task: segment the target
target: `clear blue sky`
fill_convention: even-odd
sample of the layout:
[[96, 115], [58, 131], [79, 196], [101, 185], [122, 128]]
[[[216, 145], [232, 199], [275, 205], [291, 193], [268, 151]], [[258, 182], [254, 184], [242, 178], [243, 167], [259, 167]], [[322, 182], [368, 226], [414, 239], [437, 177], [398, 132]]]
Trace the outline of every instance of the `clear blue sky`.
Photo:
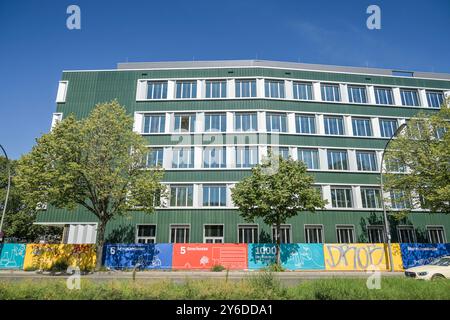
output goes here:
[[[359, 0], [347, 1], [297, 0], [293, 1], [235, 0], [219, 1], [207, 0], [173, 1], [137, 0], [110, 1], [104, 0], [25, 0], [0, 0], [0, 141], [15, 160], [31, 149], [37, 137], [49, 130], [52, 114], [55, 110], [55, 95], [62, 70], [75, 69], [114, 69], [117, 62], [138, 61], [230, 59], [266, 59], [342, 65], [379, 67], [450, 73], [450, 1], [371, 1]], [[381, 30], [367, 30], [366, 25], [366, 9], [371, 3], [381, 6]], [[66, 25], [66, 9], [72, 3], [81, 7], [81, 30], [67, 30]]]

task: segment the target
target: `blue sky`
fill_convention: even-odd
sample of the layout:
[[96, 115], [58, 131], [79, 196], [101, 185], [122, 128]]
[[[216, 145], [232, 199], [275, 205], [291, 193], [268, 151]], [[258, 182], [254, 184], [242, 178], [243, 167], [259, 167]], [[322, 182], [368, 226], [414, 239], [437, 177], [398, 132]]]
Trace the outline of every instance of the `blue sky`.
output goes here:
[[[219, 1], [207, 0], [173, 1], [135, 0], [120, 1], [92, 0], [14, 0], [0, 0], [0, 142], [14, 159], [31, 150], [36, 138], [49, 130], [52, 114], [56, 108], [55, 95], [62, 70], [77, 69], [114, 69], [117, 62], [138, 61], [230, 59], [262, 59], [314, 63], [392, 68], [450, 73], [450, 1], [372, 1], [358, 0], [347, 1], [297, 0], [293, 1], [235, 0]], [[71, 3], [81, 7], [81, 30], [67, 30], [66, 25], [66, 9]], [[366, 9], [371, 3], [381, 7], [381, 30], [366, 29]]]

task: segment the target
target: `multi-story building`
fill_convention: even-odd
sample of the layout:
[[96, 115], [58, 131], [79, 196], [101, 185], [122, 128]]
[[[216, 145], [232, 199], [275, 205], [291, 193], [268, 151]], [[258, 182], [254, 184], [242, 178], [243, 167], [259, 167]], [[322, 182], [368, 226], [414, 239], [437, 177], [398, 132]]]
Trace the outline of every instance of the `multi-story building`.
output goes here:
[[[85, 118], [96, 103], [117, 99], [135, 119], [134, 130], [145, 137], [151, 150], [147, 158], [148, 166], [160, 165], [165, 168], [164, 183], [168, 185], [171, 194], [166, 206], [150, 215], [137, 211], [111, 222], [107, 229], [108, 242], [229, 242], [271, 242], [274, 236], [273, 226], [265, 225], [261, 220], [250, 223], [243, 220], [231, 201], [231, 187], [250, 173], [250, 168], [262, 160], [269, 148], [285, 157], [290, 156], [305, 162], [328, 203], [326, 209], [315, 212], [302, 212], [282, 227], [283, 242], [382, 242], [384, 237], [379, 180], [380, 163], [383, 149], [397, 127], [422, 110], [435, 113], [450, 91], [450, 74], [442, 74], [253, 60], [233, 61], [123, 63], [113, 70], [64, 71], [57, 95], [57, 109], [53, 122], [72, 113]], [[450, 234], [450, 216], [415, 209], [408, 217], [400, 221], [391, 220], [391, 231], [394, 242], [446, 242]], [[81, 208], [71, 212], [50, 207], [38, 215], [37, 223], [65, 226], [64, 241], [70, 243], [89, 243], [95, 240], [96, 217]], [[397, 210], [407, 204], [397, 204]]]

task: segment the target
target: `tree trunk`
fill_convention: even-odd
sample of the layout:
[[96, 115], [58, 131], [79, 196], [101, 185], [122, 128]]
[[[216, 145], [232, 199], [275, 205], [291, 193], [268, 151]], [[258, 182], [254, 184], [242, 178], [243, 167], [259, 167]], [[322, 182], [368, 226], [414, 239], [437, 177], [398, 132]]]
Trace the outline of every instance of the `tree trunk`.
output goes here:
[[104, 239], [105, 235], [105, 231], [107, 222], [105, 221], [100, 221], [98, 225], [97, 231], [96, 244], [96, 265], [95, 270], [97, 271], [102, 267], [103, 249], [105, 240]]
[[277, 232], [276, 247], [276, 260], [278, 265], [281, 265], [280, 253], [281, 235], [281, 225], [278, 221], [276, 227]]

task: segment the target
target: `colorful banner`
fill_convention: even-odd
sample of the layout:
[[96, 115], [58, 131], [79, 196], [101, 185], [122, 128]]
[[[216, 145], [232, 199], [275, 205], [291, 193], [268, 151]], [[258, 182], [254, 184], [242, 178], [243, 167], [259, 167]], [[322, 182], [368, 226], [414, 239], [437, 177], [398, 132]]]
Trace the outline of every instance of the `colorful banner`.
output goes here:
[[[288, 270], [321, 270], [325, 269], [324, 261], [323, 248], [323, 244], [280, 244], [280, 259], [283, 267]], [[248, 255], [248, 265], [249, 269], [260, 269], [268, 266], [276, 261], [276, 244], [249, 244]]]
[[173, 244], [173, 250], [172, 269], [210, 269], [216, 265], [221, 265], [229, 269], [247, 269], [247, 244]]
[[0, 244], [0, 269], [22, 269], [23, 267], [26, 249], [26, 244], [12, 244], [8, 243], [6, 244]]
[[[323, 244], [324, 252], [325, 266], [326, 270], [335, 271], [353, 271], [378, 270], [382, 271], [389, 270], [389, 264], [388, 266], [389, 257], [387, 245], [382, 243], [372, 244], [356, 243], [358, 244]], [[394, 269], [399, 271], [403, 270], [402, 263], [401, 253], [399, 244], [392, 244], [392, 249], [394, 264]]]
[[56, 264], [67, 264], [70, 266], [76, 266], [83, 270], [91, 269], [95, 267], [95, 261], [96, 257], [95, 252], [95, 245], [87, 244], [27, 244], [24, 262], [24, 270], [49, 270]]
[[403, 262], [403, 266], [405, 269], [417, 266], [428, 264], [437, 258], [446, 255], [450, 255], [450, 244], [434, 244], [412, 243], [401, 243], [401, 251]]
[[114, 269], [131, 269], [135, 268], [142, 269], [168, 269], [172, 268], [172, 244], [110, 244], [105, 246], [104, 251], [105, 258], [104, 261], [104, 266]]

